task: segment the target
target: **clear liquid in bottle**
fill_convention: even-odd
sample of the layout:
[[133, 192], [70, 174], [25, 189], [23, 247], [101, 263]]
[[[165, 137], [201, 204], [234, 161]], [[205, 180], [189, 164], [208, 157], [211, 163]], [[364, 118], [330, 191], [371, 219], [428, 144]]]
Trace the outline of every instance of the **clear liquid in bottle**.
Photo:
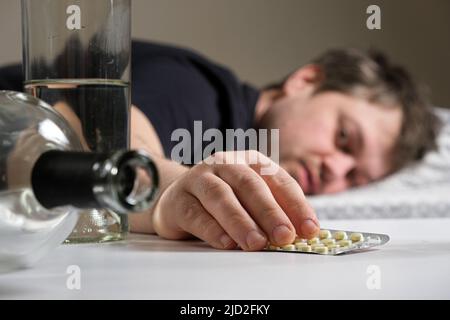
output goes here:
[[[107, 153], [129, 148], [129, 140], [130, 87], [129, 83], [117, 80], [87, 79], [62, 79], [52, 80], [47, 79], [29, 81], [24, 85], [27, 92], [53, 106], [70, 124], [79, 137], [86, 151], [103, 152]], [[72, 243], [85, 242], [103, 242], [123, 239], [128, 232], [128, 221], [126, 215], [119, 215], [109, 210], [92, 209], [82, 213], [76, 227], [66, 242]]]

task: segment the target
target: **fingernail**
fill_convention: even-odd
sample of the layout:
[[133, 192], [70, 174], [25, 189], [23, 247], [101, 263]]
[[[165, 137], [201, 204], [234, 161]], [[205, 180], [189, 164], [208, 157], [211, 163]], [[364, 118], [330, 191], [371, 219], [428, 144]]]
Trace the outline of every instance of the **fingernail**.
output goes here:
[[279, 225], [273, 229], [273, 237], [276, 242], [276, 244], [281, 245], [290, 243], [294, 235], [294, 233], [285, 225]]
[[228, 248], [233, 241], [228, 235], [225, 234], [221, 236], [220, 241], [224, 248]]
[[319, 231], [319, 227], [318, 226], [313, 220], [309, 219], [305, 220], [304, 220], [301, 225], [301, 231], [303, 236], [308, 236], [313, 235]]
[[267, 244], [267, 240], [265, 236], [254, 230], [249, 232], [246, 238], [246, 241], [248, 249], [253, 249], [262, 248]]

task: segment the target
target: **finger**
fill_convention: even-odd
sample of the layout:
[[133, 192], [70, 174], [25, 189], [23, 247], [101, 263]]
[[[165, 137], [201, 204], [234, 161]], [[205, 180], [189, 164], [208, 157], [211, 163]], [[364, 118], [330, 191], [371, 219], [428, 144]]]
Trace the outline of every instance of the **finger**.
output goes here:
[[268, 237], [271, 243], [279, 246], [294, 242], [296, 234], [296, 230], [286, 214], [275, 199], [266, 183], [256, 172], [246, 165], [222, 165], [214, 167], [215, 173], [227, 183], [231, 186], [239, 201]]
[[251, 218], [247, 212], [242, 206], [236, 197], [231, 187], [218, 177], [212, 173], [207, 172], [200, 175], [188, 186], [188, 191], [192, 193], [200, 201], [203, 206], [217, 221], [231, 237], [235, 241], [245, 250], [250, 251], [263, 249], [267, 243], [267, 239], [263, 232], [255, 222]]
[[180, 228], [206, 242], [216, 249], [232, 249], [236, 247], [236, 242], [231, 238], [214, 218], [205, 210], [200, 202], [194, 196], [187, 194], [183, 201], [186, 208], [178, 215], [179, 219], [178, 224]]
[[273, 161], [259, 153], [260, 157], [265, 157], [264, 161], [260, 161], [249, 165], [253, 170], [261, 176], [267, 184], [277, 202], [283, 210], [288, 216], [290, 220], [293, 224], [299, 236], [305, 238], [311, 238], [317, 235], [320, 230], [320, 224], [312, 208], [308, 203], [300, 186], [285, 170], [280, 167], [273, 175], [261, 175], [262, 166], [266, 166], [267, 162], [268, 161], [272, 162], [271, 165], [276, 165]]

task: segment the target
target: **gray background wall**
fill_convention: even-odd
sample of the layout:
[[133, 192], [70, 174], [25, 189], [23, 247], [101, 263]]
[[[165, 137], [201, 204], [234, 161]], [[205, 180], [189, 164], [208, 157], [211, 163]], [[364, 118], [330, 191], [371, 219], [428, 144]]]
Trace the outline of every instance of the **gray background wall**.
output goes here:
[[[248, 0], [133, 0], [133, 32], [135, 37], [191, 47], [232, 68], [242, 79], [261, 85], [280, 79], [295, 68], [307, 62], [314, 56], [330, 47], [349, 46], [364, 48], [375, 46], [387, 52], [391, 57], [407, 66], [416, 77], [430, 86], [434, 104], [450, 107], [450, 92], [448, 83], [450, 78], [450, 0], [444, 0]], [[20, 0], [0, 0], [0, 65], [21, 60]], [[366, 28], [366, 8], [371, 4], [378, 4], [382, 10], [382, 30], [371, 31]]]

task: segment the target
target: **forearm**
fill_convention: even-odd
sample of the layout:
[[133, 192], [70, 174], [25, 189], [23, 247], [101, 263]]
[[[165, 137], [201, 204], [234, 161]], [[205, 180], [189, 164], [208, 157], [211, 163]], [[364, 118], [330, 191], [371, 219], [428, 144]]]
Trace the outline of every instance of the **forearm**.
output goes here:
[[[158, 196], [160, 196], [165, 189], [175, 180], [189, 170], [189, 168], [181, 165], [173, 161], [164, 158], [159, 156], [152, 156], [153, 161], [154, 161], [159, 173], [160, 178], [159, 183], [159, 192]], [[138, 233], [155, 233], [154, 227], [152, 221], [153, 212], [153, 208], [143, 213], [135, 213], [129, 215], [130, 227], [130, 231]], [[155, 203], [158, 201], [156, 199]]]
[[[183, 166], [175, 162], [165, 158], [162, 146], [155, 129], [142, 112], [135, 107], [133, 107], [131, 111], [131, 149], [142, 149], [149, 153], [155, 163], [159, 173], [159, 195], [175, 180], [189, 170], [188, 167]], [[152, 221], [153, 209], [143, 213], [129, 214], [130, 228], [132, 232], [143, 233], [155, 233]]]

